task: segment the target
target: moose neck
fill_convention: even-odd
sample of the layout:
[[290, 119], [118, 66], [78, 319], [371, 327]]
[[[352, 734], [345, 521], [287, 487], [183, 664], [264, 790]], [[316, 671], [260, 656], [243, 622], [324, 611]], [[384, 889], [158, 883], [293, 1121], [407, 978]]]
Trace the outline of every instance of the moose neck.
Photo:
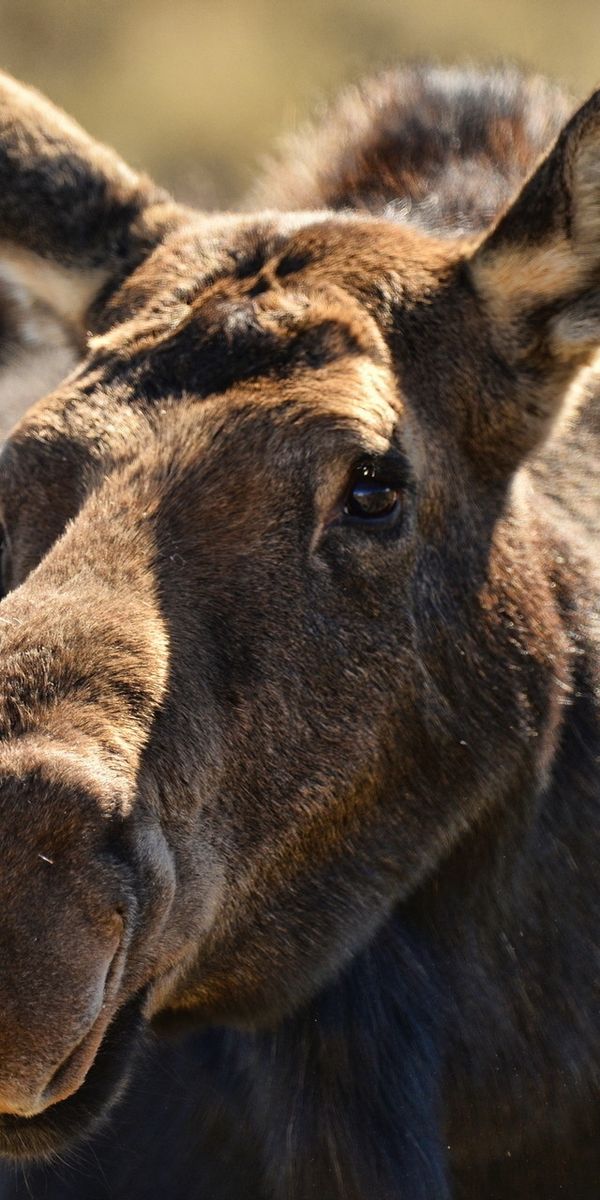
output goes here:
[[444, 1004], [438, 969], [418, 928], [403, 922], [400, 937], [395, 917], [344, 973], [303, 1012], [283, 1023], [277, 1031], [242, 1039], [237, 1049], [251, 1088], [253, 1118], [266, 1158], [267, 1177], [271, 1177], [276, 1196], [304, 1200], [317, 1195], [328, 1200], [365, 1200], [373, 1196], [374, 1179], [380, 1200], [393, 1200], [404, 1193], [420, 1200], [445, 1200], [449, 1195], [444, 1149], [435, 1135], [441, 1124], [439, 1035]]

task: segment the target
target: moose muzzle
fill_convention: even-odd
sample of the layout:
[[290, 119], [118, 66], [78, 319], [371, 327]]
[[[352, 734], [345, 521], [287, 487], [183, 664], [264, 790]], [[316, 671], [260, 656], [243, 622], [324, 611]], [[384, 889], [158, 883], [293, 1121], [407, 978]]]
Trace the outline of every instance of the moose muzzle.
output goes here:
[[76, 1091], [86, 1074], [112, 1014], [122, 972], [130, 901], [127, 869], [112, 852], [101, 787], [83, 756], [58, 745], [44, 746], [42, 737], [26, 736], [10, 752], [3, 747], [0, 756], [0, 874], [2, 905], [0, 924], [0, 1112], [29, 1116]]
[[124, 830], [132, 825], [139, 763], [164, 683], [167, 636], [150, 594], [123, 539], [128, 570], [113, 584], [94, 571], [73, 571], [73, 556], [81, 563], [75, 527], [25, 584], [3, 600], [0, 634], [0, 1113], [31, 1117], [79, 1090], [109, 1025], [128, 996], [125, 981], [139, 895]]

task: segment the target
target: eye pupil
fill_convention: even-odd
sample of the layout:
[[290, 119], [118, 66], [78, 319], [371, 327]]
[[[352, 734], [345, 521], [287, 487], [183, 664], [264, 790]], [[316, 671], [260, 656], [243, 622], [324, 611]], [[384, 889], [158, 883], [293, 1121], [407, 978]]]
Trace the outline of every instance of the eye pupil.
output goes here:
[[346, 505], [347, 514], [365, 519], [381, 517], [390, 514], [395, 508], [399, 500], [400, 493], [398, 489], [386, 484], [366, 479], [361, 479], [354, 484]]

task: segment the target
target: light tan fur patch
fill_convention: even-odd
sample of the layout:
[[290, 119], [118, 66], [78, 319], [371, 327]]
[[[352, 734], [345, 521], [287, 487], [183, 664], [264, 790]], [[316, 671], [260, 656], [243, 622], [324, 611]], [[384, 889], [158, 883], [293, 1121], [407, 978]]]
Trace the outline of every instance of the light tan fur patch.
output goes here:
[[472, 262], [472, 275], [477, 290], [485, 300], [493, 319], [502, 324], [510, 323], [520, 316], [524, 311], [567, 295], [582, 285], [588, 273], [588, 266], [574, 250], [573, 245], [565, 236], [541, 248], [529, 245], [514, 246], [475, 256]]
[[20, 246], [5, 242], [0, 245], [0, 262], [6, 266], [31, 296], [43, 302], [63, 320], [75, 329], [79, 329], [87, 311], [97, 293], [109, 277], [107, 268], [76, 269], [69, 268], [43, 258]]

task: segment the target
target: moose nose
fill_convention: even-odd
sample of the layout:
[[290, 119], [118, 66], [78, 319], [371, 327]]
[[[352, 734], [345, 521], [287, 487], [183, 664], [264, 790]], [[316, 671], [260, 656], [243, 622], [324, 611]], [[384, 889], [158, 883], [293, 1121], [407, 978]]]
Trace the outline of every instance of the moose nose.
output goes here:
[[[65, 1011], [63, 1028], [60, 1032], [53, 1028], [45, 1030], [47, 1044], [50, 1038], [61, 1048], [53, 1054], [53, 1062], [49, 1061], [40, 1038], [40, 1054], [33, 1059], [27, 1051], [27, 1042], [18, 1026], [13, 1029], [14, 1039], [11, 1046], [0, 1056], [0, 1114], [31, 1117], [72, 1094], [81, 1086], [94, 1059], [109, 1020], [105, 1001], [113, 965], [118, 954], [118, 946], [105, 962], [98, 961], [96, 979], [90, 982], [88, 1013], [79, 1015], [74, 1025], [69, 1019], [69, 1013]], [[38, 1014], [36, 1024], [42, 1033]]]
[[0, 1112], [30, 1117], [73, 1093], [83, 1082], [118, 1003], [120, 983], [125, 961], [131, 902], [129, 870], [121, 855], [113, 851], [116, 824], [111, 815], [115, 792], [111, 780], [103, 779], [93, 762], [45, 740], [22, 738], [0, 750], [0, 1060]]

